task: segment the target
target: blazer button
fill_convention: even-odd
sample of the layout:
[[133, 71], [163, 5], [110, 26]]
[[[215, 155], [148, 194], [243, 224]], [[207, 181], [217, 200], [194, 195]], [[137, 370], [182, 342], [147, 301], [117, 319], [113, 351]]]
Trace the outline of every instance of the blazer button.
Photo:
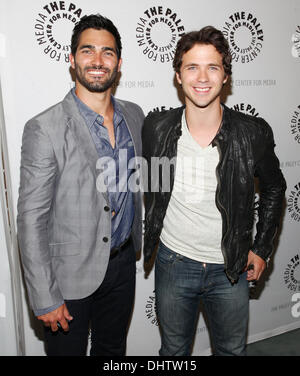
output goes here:
[[111, 209], [107, 206], [105, 206], [104, 209], [106, 212], [110, 210]]
[[103, 237], [103, 242], [106, 242], [104, 243], [108, 242], [108, 238], [107, 237]]

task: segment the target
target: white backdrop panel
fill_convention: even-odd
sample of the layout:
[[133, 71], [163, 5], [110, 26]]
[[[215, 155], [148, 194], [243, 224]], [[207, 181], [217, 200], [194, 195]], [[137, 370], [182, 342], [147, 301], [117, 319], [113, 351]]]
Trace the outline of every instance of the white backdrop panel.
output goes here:
[[[299, 72], [300, 52], [300, 5], [298, 0], [252, 0], [217, 0], [210, 2], [195, 0], [131, 1], [113, 0], [109, 2], [95, 0], [51, 1], [32, 0], [25, 2], [14, 0], [2, 0], [0, 4], [0, 65], [15, 210], [18, 195], [21, 137], [25, 122], [33, 116], [62, 99], [73, 84], [67, 60], [70, 36], [74, 23], [80, 16], [98, 12], [112, 19], [119, 29], [123, 43], [123, 60], [122, 71], [116, 97], [136, 102], [142, 107], [145, 113], [156, 108], [170, 108], [181, 104], [171, 64], [172, 52], [180, 34], [211, 24], [222, 30], [228, 36], [234, 56], [232, 86], [227, 88], [226, 104], [265, 118], [272, 126], [277, 144], [276, 149], [288, 185], [286, 197], [288, 206], [282, 222], [281, 235], [274, 258], [262, 281], [256, 288], [256, 298], [250, 302], [249, 342], [300, 327], [300, 318], [291, 314], [293, 294], [300, 290], [300, 268], [294, 258], [300, 254], [299, 243], [300, 212], [299, 207], [300, 159], [299, 155], [300, 141], [299, 100], [300, 76]], [[128, 355], [157, 355], [160, 343], [160, 337], [155, 315], [155, 302], [153, 270], [145, 280], [142, 259], [137, 262], [137, 285], [135, 306], [128, 338]], [[31, 316], [24, 292], [26, 355], [45, 354], [40, 327]], [[210, 353], [210, 345], [205, 321], [201, 313], [197, 328], [194, 349], [194, 355]], [[6, 344], [8, 352], [14, 353], [13, 344]], [[0, 264], [1, 276], [6, 264]], [[147, 35], [151, 37], [152, 43], [148, 44]], [[9, 277], [3, 283], [8, 284]]]

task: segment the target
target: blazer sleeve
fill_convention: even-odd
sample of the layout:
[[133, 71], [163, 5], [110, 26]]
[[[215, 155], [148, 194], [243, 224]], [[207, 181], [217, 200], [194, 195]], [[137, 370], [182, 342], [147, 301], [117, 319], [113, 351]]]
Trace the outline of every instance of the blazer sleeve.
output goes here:
[[25, 279], [28, 291], [30, 303], [34, 311], [48, 308], [63, 302], [63, 298], [56, 281], [54, 273], [52, 269], [48, 237], [48, 224], [53, 196], [55, 193], [55, 184], [57, 172], [57, 165], [52, 145], [49, 137], [41, 125], [38, 120], [31, 120], [25, 125], [22, 142], [20, 183], [18, 205], [18, 213], [17, 220], [19, 244]]

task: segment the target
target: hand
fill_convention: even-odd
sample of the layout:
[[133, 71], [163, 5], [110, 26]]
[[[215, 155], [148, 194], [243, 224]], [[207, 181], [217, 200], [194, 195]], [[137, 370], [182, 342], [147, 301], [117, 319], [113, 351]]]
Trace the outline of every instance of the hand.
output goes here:
[[67, 308], [65, 303], [56, 309], [46, 314], [38, 316], [37, 318], [43, 322], [45, 326], [50, 327], [51, 325], [51, 329], [54, 333], [58, 330], [58, 326], [57, 323], [59, 322], [61, 326], [64, 331], [68, 331], [69, 330], [69, 326], [67, 320], [71, 321], [73, 318], [70, 314]]
[[[247, 273], [247, 280], [250, 281], [258, 281], [260, 278], [263, 272], [266, 267], [266, 262], [260, 257], [254, 253], [250, 250], [248, 254], [248, 260], [247, 265], [244, 271], [248, 270]], [[253, 266], [249, 271], [248, 269], [250, 265], [254, 265]]]

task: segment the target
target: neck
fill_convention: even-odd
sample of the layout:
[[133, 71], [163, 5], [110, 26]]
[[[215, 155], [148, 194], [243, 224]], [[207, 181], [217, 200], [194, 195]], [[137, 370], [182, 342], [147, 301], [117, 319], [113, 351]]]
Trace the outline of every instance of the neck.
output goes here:
[[101, 93], [91, 92], [76, 82], [75, 92], [79, 99], [95, 112], [105, 117], [113, 110], [113, 105], [111, 99], [111, 89], [106, 90], [106, 91]]
[[220, 124], [222, 120], [222, 109], [220, 101], [216, 101], [213, 105], [203, 108], [197, 107], [187, 102], [186, 105], [186, 119], [190, 130], [195, 128], [200, 129], [198, 128], [205, 129], [218, 129]]
[[205, 108], [201, 108], [191, 104], [190, 102], [187, 102], [186, 111], [186, 120], [188, 127], [190, 133], [196, 142], [202, 147], [206, 147], [211, 144], [211, 143], [218, 131], [222, 120], [222, 108], [219, 101], [218, 101]]

